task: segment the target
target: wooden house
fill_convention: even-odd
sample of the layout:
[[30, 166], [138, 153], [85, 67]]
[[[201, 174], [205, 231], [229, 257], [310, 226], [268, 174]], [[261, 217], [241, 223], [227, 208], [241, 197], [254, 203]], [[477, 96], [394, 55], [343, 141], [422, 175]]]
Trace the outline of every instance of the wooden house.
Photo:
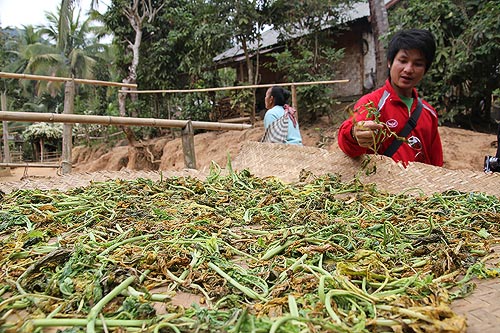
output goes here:
[[[330, 80], [349, 79], [349, 83], [336, 84], [334, 88], [334, 97], [342, 101], [353, 101], [374, 88], [374, 78], [376, 67], [374, 45], [374, 39], [370, 22], [370, 12], [368, 0], [356, 4], [344, 15], [346, 27], [341, 33], [334, 35], [336, 46], [344, 49], [344, 57], [338, 67], [338, 71]], [[284, 49], [284, 44], [278, 40], [279, 34], [276, 30], [271, 29], [264, 32], [258, 48], [256, 43], [250, 44], [251, 58], [255, 60], [258, 51], [260, 64], [258, 84], [269, 84], [283, 82], [283, 73], [273, 72], [263, 65], [275, 59], [267, 55], [274, 52], [279, 52]], [[237, 73], [237, 81], [243, 82], [247, 72], [247, 67], [244, 53], [241, 47], [236, 46], [216, 56], [213, 60], [219, 68], [233, 67]], [[256, 93], [256, 102], [262, 101], [265, 94], [265, 89], [259, 89]], [[386, 8], [390, 8], [398, 2], [397, 0], [385, 0]], [[257, 111], [262, 110], [262, 105], [257, 105]]]

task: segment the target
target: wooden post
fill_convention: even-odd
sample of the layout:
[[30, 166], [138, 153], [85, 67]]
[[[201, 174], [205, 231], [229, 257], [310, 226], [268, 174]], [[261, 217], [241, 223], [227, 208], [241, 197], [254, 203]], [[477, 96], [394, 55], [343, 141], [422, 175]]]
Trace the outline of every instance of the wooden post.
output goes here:
[[39, 142], [40, 150], [40, 162], [44, 163], [44, 142], [43, 138], [40, 138]]
[[252, 89], [252, 106], [250, 116], [250, 121], [252, 125], [255, 125], [255, 117], [256, 99], [256, 89]]
[[194, 132], [192, 122], [189, 120], [186, 125], [182, 130], [182, 141], [184, 157], [185, 167], [191, 169], [196, 169], [195, 147], [194, 146]]
[[[8, 135], [9, 137], [8, 128], [8, 123], [7, 121], [3, 121], [2, 126], [3, 124], [3, 133], [4, 157], [3, 162], [8, 163], [12, 162], [11, 161], [10, 150], [8, 142]], [[1, 110], [3, 111], [7, 111], [7, 101], [6, 92], [2, 90], [1, 97]]]
[[[63, 130], [62, 151], [61, 171], [63, 175], [71, 173], [72, 165], [72, 124], [65, 123], [63, 126]], [[73, 114], [74, 106], [75, 84], [73, 80], [65, 81], [64, 109], [63, 114]]]
[[381, 39], [382, 36], [386, 35], [389, 30], [389, 24], [387, 10], [384, 0], [369, 0], [370, 15], [371, 25], [374, 40], [376, 63], [376, 81], [374, 86], [377, 87], [382, 86], [387, 78], [387, 51]]
[[291, 86], [292, 100], [292, 106], [296, 111], [296, 119], [298, 119], [298, 109], [297, 96], [296, 85], [292, 84]]

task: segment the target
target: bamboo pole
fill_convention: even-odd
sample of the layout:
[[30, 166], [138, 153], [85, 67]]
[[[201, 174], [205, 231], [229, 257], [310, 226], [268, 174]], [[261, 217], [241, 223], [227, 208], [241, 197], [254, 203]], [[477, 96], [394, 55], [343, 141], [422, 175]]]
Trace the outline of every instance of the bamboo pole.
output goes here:
[[59, 77], [24, 74], [0, 72], [0, 78], [11, 78], [33, 80], [51, 81], [62, 82], [74, 80], [75, 83], [96, 85], [105, 86], [125, 87], [132, 88], [137, 88], [137, 84], [133, 84], [114, 82], [104, 81], [85, 79], [76, 79]]
[[292, 102], [292, 106], [296, 111], [297, 113], [296, 116], [298, 120], [298, 107], [297, 94], [296, 85], [292, 85], [291, 88]]
[[235, 118], [225, 119], [219, 120], [219, 122], [224, 123], [236, 123], [247, 122], [251, 120], [250, 117], [239, 117]]
[[[9, 132], [8, 131], [8, 127], [6, 122], [3, 122], [3, 131], [2, 129], [3, 135], [2, 134], [3, 140], [3, 149], [4, 147], [3, 162], [7, 163], [11, 162], [11, 158], [10, 149], [8, 141]], [[2, 91], [0, 97], [1, 111], [6, 111], [7, 109], [7, 98], [6, 91]]]
[[0, 167], [6, 167], [10, 168], [23, 167], [43, 168], [58, 168], [61, 166], [58, 164], [53, 164], [55, 163], [50, 164], [44, 163], [0, 163]]
[[140, 94], [159, 93], [183, 93], [206, 92], [213, 91], [236, 90], [246, 89], [263, 88], [267, 88], [272, 87], [277, 85], [282, 86], [300, 86], [320, 84], [327, 84], [346, 83], [350, 81], [346, 79], [344, 80], [321, 81], [309, 82], [281, 83], [268, 84], [254, 85], [236, 86], [228, 87], [206, 88], [198, 89], [187, 89], [165, 90], [134, 90], [136, 91], [119, 90], [119, 92], [126, 93], [136, 93]]
[[[111, 125], [134, 126], [166, 127], [171, 128], [184, 128], [187, 124], [189, 120], [173, 120], [149, 118], [116, 117], [108, 116], [94, 116], [86, 115], [64, 114], [26, 112], [0, 111], [0, 120], [5, 121], [47, 122], [52, 123], [73, 123]], [[194, 129], [216, 130], [243, 130], [252, 128], [252, 125], [246, 124], [237, 124], [213, 122], [191, 121], [192, 125]]]
[[[73, 148], [72, 140], [73, 142], [72, 128], [73, 128], [72, 124], [64, 123], [63, 127], [62, 150], [62, 173], [63, 175], [71, 173], [72, 165], [72, 146]], [[74, 110], [75, 88], [75, 84], [74, 80], [70, 80], [65, 82], [64, 99], [64, 109], [63, 113], [66, 115], [73, 115]], [[43, 149], [43, 145], [41, 148]], [[43, 152], [42, 157], [43, 159]]]

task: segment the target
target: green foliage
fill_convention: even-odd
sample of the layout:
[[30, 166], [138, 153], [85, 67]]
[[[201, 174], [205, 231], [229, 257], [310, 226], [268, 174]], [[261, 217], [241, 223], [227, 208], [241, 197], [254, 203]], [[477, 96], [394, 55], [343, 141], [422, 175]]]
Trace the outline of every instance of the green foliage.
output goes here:
[[[489, 116], [486, 112], [492, 91], [500, 86], [500, 7], [497, 1], [486, 1], [476, 0], [464, 1], [447, 0], [430, 2], [424, 0], [404, 1], [404, 5], [390, 13], [389, 17], [392, 32], [404, 28], [426, 28], [433, 32], [437, 41], [437, 49], [435, 62], [427, 74], [421, 85], [421, 90], [427, 99], [440, 111], [442, 120], [451, 120], [460, 115], [483, 117]], [[487, 106], [481, 115], [481, 100], [485, 100]]]
[[287, 1], [279, 0], [273, 2], [269, 8], [271, 24], [284, 30], [291, 35], [303, 31], [318, 32], [328, 27], [338, 26], [340, 22], [345, 21], [345, 15], [351, 7], [356, 1], [348, 0], [315, 0], [305, 1], [297, 0]]
[[91, 18], [81, 20], [79, 11], [74, 6], [73, 1], [63, 0], [58, 8], [58, 13], [47, 13], [46, 17], [49, 23], [48, 26], [42, 28], [41, 33], [49, 39], [53, 44], [58, 52], [64, 57], [65, 71], [67, 75], [72, 74], [76, 77], [87, 78], [91, 76], [91, 70], [95, 61], [90, 55], [88, 48], [89, 44], [93, 41], [88, 34], [92, 31]]
[[28, 141], [36, 141], [40, 139], [62, 139], [63, 128], [62, 124], [40, 123], [34, 123], [25, 129], [22, 134], [24, 139]]
[[[293, 47], [293, 53], [289, 48], [280, 53], [274, 53], [270, 55], [276, 59], [276, 62], [270, 64], [270, 68], [275, 71], [285, 72], [284, 82], [302, 82], [328, 80], [335, 76], [336, 65], [343, 56], [343, 49], [336, 49], [330, 46], [322, 44], [317, 46], [316, 53], [308, 41], [303, 40], [299, 43], [295, 43]], [[302, 86], [297, 88], [297, 97], [301, 106], [299, 114], [302, 119], [313, 121], [318, 117], [330, 113], [333, 106], [336, 102], [332, 97], [333, 91], [331, 85], [312, 85], [310, 86]]]
[[[64, 77], [74, 76], [78, 78], [96, 78], [100, 80], [108, 80], [110, 76], [109, 71], [114, 61], [109, 57], [113, 53], [108, 53], [106, 47], [100, 44], [91, 34], [94, 28], [90, 19], [81, 20], [73, 1], [67, 8], [63, 6], [56, 14], [52, 13], [47, 13], [48, 25], [43, 27], [26, 26], [16, 31], [15, 36], [6, 42], [1, 49], [3, 53], [8, 55], [3, 71], [9, 72], [35, 74], [47, 76], [54, 75]], [[15, 110], [54, 112], [58, 113], [62, 112], [64, 96], [63, 83], [59, 82], [28, 80], [11, 80], [5, 80], [10, 109]], [[117, 98], [115, 88], [93, 87], [86, 85], [76, 85], [78, 100], [75, 105], [75, 113], [81, 114], [88, 109], [97, 110], [97, 114], [103, 114], [106, 110], [106, 106]]]
[[[271, 5], [271, 21], [280, 32], [280, 39], [287, 41], [285, 51], [271, 55], [277, 61], [269, 66], [272, 70], [285, 73], [283, 80], [287, 82], [301, 82], [330, 80], [335, 77], [336, 67], [343, 56], [343, 49], [336, 47], [333, 42], [335, 39], [334, 35], [342, 29], [343, 16], [349, 9], [352, 1], [325, 0], [317, 1], [293, 1], [289, 2], [277, 1]], [[315, 85], [297, 87], [297, 97], [300, 105], [299, 116], [307, 121], [314, 121], [317, 117], [330, 113], [336, 101], [332, 96], [333, 92], [331, 85]]]
[[[8, 61], [8, 57], [7, 50], [3, 47], [1, 48], [0, 49], [0, 68], [4, 68], [4, 67]], [[9, 37], [8, 32], [4, 30], [0, 29], [0, 45], [5, 45]]]
[[[231, 68], [222, 68], [217, 70], [217, 74], [220, 82], [223, 86], [233, 86], [235, 83], [237, 79], [236, 73], [235, 69]], [[222, 93], [227, 94], [227, 92], [226, 91], [222, 91]]]
[[251, 110], [254, 106], [254, 91], [250, 89], [243, 89], [239, 90], [235, 90], [230, 92], [231, 102], [231, 108], [238, 110]]
[[208, 120], [208, 115], [212, 108], [212, 103], [209, 97], [206, 93], [192, 93], [190, 94], [186, 94], [177, 97], [177, 102], [179, 107], [179, 111], [176, 115], [177, 119], [184, 119], [199, 120], [204, 121]]
[[[154, 21], [145, 23], [142, 28], [143, 37], [141, 45], [139, 65], [137, 71], [137, 82], [140, 87], [146, 87], [150, 89], [178, 89], [214, 87], [219, 85], [217, 72], [213, 67], [213, 57], [224, 50], [229, 46], [228, 27], [224, 24], [226, 13], [213, 5], [212, 1], [196, 0], [194, 1], [153, 1], [154, 8], [159, 8], [163, 4]], [[214, 102], [208, 94], [200, 94], [196, 96], [189, 94], [183, 94], [178, 96], [161, 96], [141, 95], [137, 98], [143, 102], [141, 109], [141, 116], [148, 117], [169, 118], [183, 115], [184, 119], [207, 120]], [[121, 76], [125, 77], [132, 58], [129, 50], [127, 41], [134, 41], [134, 32], [123, 14], [123, 9], [127, 2], [114, 0], [104, 18], [105, 23], [114, 33], [115, 37], [114, 42], [117, 48], [117, 62]]]
[[143, 300], [139, 300], [138, 298], [129, 296], [125, 299], [122, 306], [123, 311], [131, 317], [135, 319], [142, 319], [153, 318], [156, 314], [155, 310], [151, 304], [147, 303]]
[[214, 2], [214, 6], [221, 8], [227, 13], [225, 20], [225, 24], [229, 29], [229, 33], [228, 37], [235, 40], [238, 45], [244, 50], [247, 66], [250, 70], [246, 73], [242, 81], [246, 81], [252, 84], [258, 83], [258, 73], [256, 73], [255, 65], [250, 59], [250, 55], [255, 51], [248, 48], [251, 43], [258, 42], [262, 36], [263, 27], [270, 22], [271, 12], [269, 11], [270, 7], [270, 1], [236, 0], [218, 0]]
[[492, 95], [496, 98], [500, 98], [500, 88], [495, 89], [492, 93]]
[[[33, 33], [34, 29], [32, 26], [28, 26], [23, 30], [19, 30], [8, 29], [0, 30], [0, 57], [1, 61], [0, 66], [4, 72], [22, 72], [26, 66], [27, 62], [25, 54], [28, 52], [27, 47], [30, 43], [35, 43], [39, 41], [39, 37]], [[2, 85], [1, 89], [7, 92], [8, 99], [8, 103], [11, 104], [14, 110], [19, 109], [27, 100], [27, 91], [33, 91], [35, 86], [32, 81], [26, 80], [2, 79]]]
[[47, 92], [43, 92], [40, 96], [34, 96], [29, 99], [30, 101], [22, 104], [18, 109], [29, 112], [45, 112], [62, 113], [63, 111], [64, 95], [57, 95], [53, 96]]
[[[213, 57], [229, 47], [232, 41], [245, 49], [249, 44], [260, 39], [263, 26], [273, 24], [283, 29], [283, 37], [299, 27], [314, 32], [312, 40], [302, 39], [298, 53], [283, 59], [278, 67], [290, 69], [289, 78], [296, 81], [331, 79], [334, 73], [334, 64], [341, 56], [341, 51], [334, 49], [331, 45], [319, 47], [316, 43], [325, 36], [320, 33], [326, 23], [338, 22], [346, 8], [337, 6], [347, 1], [321, 0], [310, 1], [306, 3], [299, 1], [292, 2], [274, 1], [196, 0], [194, 1], [166, 1], [153, 22], [145, 23], [142, 28], [143, 38], [141, 46], [137, 80], [138, 85], [152, 89], [177, 89], [214, 87], [235, 84], [225, 78], [221, 78], [218, 71], [213, 67]], [[155, 116], [164, 118], [177, 117], [196, 120], [206, 120], [218, 97], [230, 95], [234, 106], [244, 109], [250, 109], [254, 103], [253, 97], [242, 91], [237, 93], [197, 94], [180, 94], [176, 96], [165, 96], [153, 97], [146, 95], [139, 95], [139, 99], [145, 102], [140, 110], [143, 116]], [[127, 2], [114, 0], [105, 16], [105, 22], [115, 35], [115, 42], [119, 50], [118, 63], [124, 76], [132, 59], [127, 41], [132, 41], [135, 34], [122, 12]], [[334, 101], [330, 98], [331, 86], [299, 88], [299, 97], [311, 119], [328, 111]], [[255, 72], [254, 63], [248, 63], [253, 70], [244, 74], [243, 80], [252, 85], [259, 74]], [[153, 7], [158, 8], [159, 2], [153, 1]], [[254, 50], [246, 49], [248, 54]]]

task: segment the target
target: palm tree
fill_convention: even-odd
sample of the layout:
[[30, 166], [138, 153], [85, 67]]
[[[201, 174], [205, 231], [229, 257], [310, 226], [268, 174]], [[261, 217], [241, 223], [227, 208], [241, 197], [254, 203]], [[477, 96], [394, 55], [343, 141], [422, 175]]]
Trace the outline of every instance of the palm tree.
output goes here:
[[[96, 48], [103, 49], [90, 41], [87, 36], [92, 30], [91, 19], [81, 20], [79, 12], [75, 15], [75, 9], [77, 1], [69, 0], [61, 0], [57, 14], [49, 13], [45, 15], [50, 24], [38, 30], [28, 27], [23, 35], [24, 40], [20, 41], [17, 49], [18, 55], [18, 60], [10, 65], [10, 71], [17, 72], [64, 77], [93, 78], [92, 69], [96, 61], [93, 57], [96, 53]], [[65, 125], [63, 139], [63, 173], [70, 173], [71, 167], [72, 125]], [[64, 83], [64, 113], [72, 115], [74, 108], [75, 85], [73, 81], [69, 80]], [[42, 91], [49, 91], [53, 96], [62, 92], [60, 83], [42, 81], [36, 84], [38, 96]]]
[[[41, 64], [46, 64], [56, 61], [52, 58], [55, 52], [53, 46], [50, 45], [48, 40], [43, 38], [40, 28], [30, 25], [24, 26], [23, 24], [22, 29], [18, 29], [16, 38], [5, 43], [5, 47], [6, 51], [14, 60], [5, 66], [4, 71], [14, 73], [45, 74], [46, 72]], [[42, 84], [27, 80], [21, 80], [20, 83], [25, 93], [32, 96], [34, 94], [40, 95], [40, 93], [47, 89]]]
[[[18, 33], [19, 38], [14, 42], [18, 45], [6, 45], [7, 49], [18, 57], [16, 61], [6, 66], [5, 70], [18, 73], [48, 75], [67, 77], [92, 78], [92, 69], [96, 61], [93, 57], [103, 49], [102, 45], [96, 44], [94, 39], [88, 38], [88, 34], [93, 31], [90, 18], [82, 21], [79, 12], [75, 17], [74, 1], [62, 0], [57, 14], [47, 12], [46, 17], [49, 23], [47, 27], [36, 28], [32, 26], [25, 26]], [[61, 84], [50, 83], [46, 84], [41, 83], [37, 91], [38, 96], [42, 91], [48, 91], [53, 95], [60, 90]]]
[[[53, 42], [52, 54], [47, 54], [53, 61], [48, 61], [44, 64], [40, 63], [33, 63], [31, 69], [35, 68], [40, 65], [50, 65], [51, 75], [63, 77], [93, 78], [92, 69], [96, 61], [93, 57], [94, 45], [90, 44], [90, 40], [87, 36], [91, 30], [91, 18], [81, 21], [79, 12], [75, 17], [75, 8], [72, 7], [72, 3], [67, 0], [62, 0], [61, 5], [58, 10], [58, 14], [48, 13], [46, 15], [49, 25], [41, 29], [41, 34], [47, 37], [49, 41]], [[70, 10], [66, 7], [69, 6]]]
[[[9, 65], [8, 69], [13, 72], [31, 74], [89, 79], [93, 78], [92, 69], [97, 61], [93, 58], [103, 47], [96, 44], [94, 39], [89, 39], [88, 34], [92, 32], [91, 19], [81, 20], [79, 11], [75, 12], [77, 1], [71, 0], [62, 0], [56, 14], [47, 13], [48, 26], [38, 29], [31, 27], [26, 28], [14, 52], [17, 52], [17, 60]], [[65, 125], [63, 139], [63, 164], [62, 169], [63, 173], [69, 173], [71, 169], [72, 125]], [[75, 85], [73, 81], [69, 80], [64, 83], [64, 113], [72, 115], [74, 108]], [[36, 87], [36, 94], [40, 95], [43, 91], [50, 92], [52, 96], [62, 93], [61, 83], [42, 81], [30, 86]]]
[[[53, 58], [59, 61], [50, 64], [52, 70], [51, 75], [71, 77], [92, 78], [92, 68], [96, 61], [92, 58], [90, 54], [86, 36], [90, 29], [90, 19], [81, 22], [79, 13], [75, 16], [75, 1], [67, 0], [61, 0], [61, 4], [58, 9], [58, 16], [50, 13], [46, 15], [49, 22], [49, 26], [41, 31], [50, 39], [55, 42], [55, 49], [58, 54], [53, 54]], [[65, 124], [63, 131], [62, 168], [62, 173], [66, 174], [71, 172], [72, 124]], [[64, 83], [64, 114], [72, 114], [74, 110], [74, 106], [75, 86], [73, 81], [69, 80]]]

